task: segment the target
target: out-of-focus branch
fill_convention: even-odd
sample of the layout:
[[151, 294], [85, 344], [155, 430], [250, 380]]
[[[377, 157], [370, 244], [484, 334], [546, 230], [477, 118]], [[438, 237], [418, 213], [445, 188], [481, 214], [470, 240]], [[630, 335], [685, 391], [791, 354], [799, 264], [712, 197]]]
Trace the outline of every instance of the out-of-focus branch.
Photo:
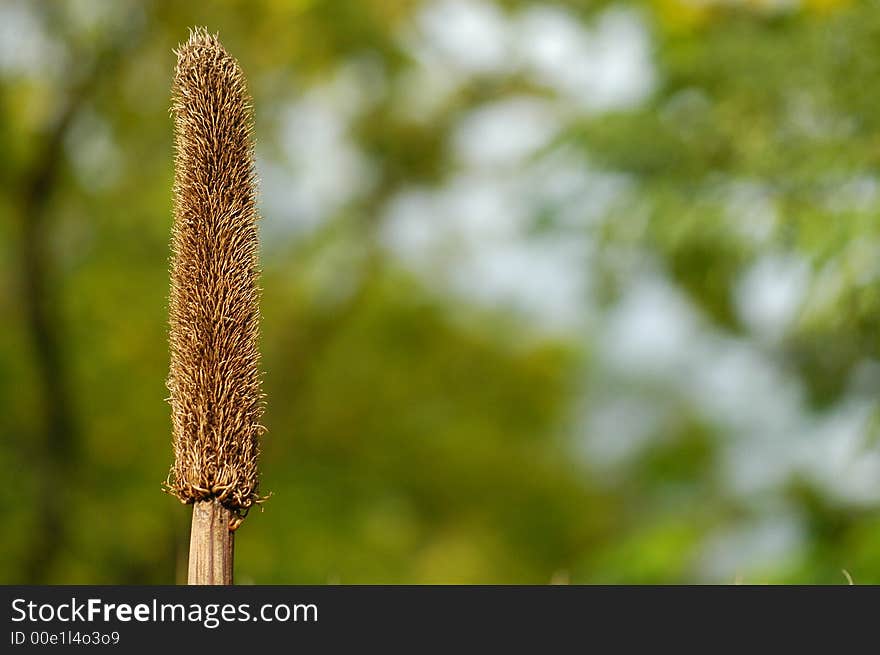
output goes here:
[[66, 482], [74, 455], [75, 432], [67, 374], [62, 354], [61, 322], [57, 314], [56, 299], [52, 289], [51, 259], [48, 250], [48, 204], [59, 173], [64, 139], [93, 82], [90, 75], [89, 84], [82, 84], [67, 95], [67, 100], [55, 119], [40, 153], [24, 176], [20, 185], [19, 214], [21, 234], [20, 256], [22, 291], [21, 298], [32, 347], [44, 420], [44, 438], [38, 450], [39, 456], [35, 463], [39, 489], [37, 499], [38, 522], [24, 569], [25, 580], [33, 584], [45, 581], [51, 563], [63, 538], [63, 507]]
[[45, 582], [64, 536], [65, 504], [69, 495], [69, 482], [76, 458], [76, 426], [63, 350], [63, 327], [53, 283], [53, 266], [48, 246], [51, 229], [50, 203], [62, 166], [64, 141], [76, 117], [102, 77], [119, 58], [121, 52], [133, 44], [135, 35], [127, 34], [125, 41], [114, 39], [96, 54], [62, 96], [59, 108], [45, 132], [46, 136], [37, 155], [20, 177], [17, 202], [20, 231], [20, 259], [21, 301], [32, 348], [40, 401], [44, 418], [44, 438], [35, 450], [34, 473], [39, 484], [35, 503], [38, 519], [23, 570], [24, 581], [34, 583]]

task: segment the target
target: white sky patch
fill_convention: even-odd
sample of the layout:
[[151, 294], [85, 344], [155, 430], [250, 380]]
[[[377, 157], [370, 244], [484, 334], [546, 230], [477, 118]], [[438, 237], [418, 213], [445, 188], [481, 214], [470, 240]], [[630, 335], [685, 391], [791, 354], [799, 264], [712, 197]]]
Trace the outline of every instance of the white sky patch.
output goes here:
[[696, 377], [688, 389], [689, 396], [721, 430], [723, 441], [721, 445], [721, 479], [732, 492], [743, 497], [753, 496], [777, 489], [790, 480], [793, 474], [803, 470], [798, 461], [798, 444], [808, 429], [811, 421], [802, 385], [798, 379], [787, 374], [753, 344], [743, 341], [726, 340], [726, 347], [719, 342], [718, 367], [713, 366], [714, 360], [706, 360], [703, 365], [703, 374]]
[[461, 74], [478, 74], [497, 73], [508, 69], [510, 64], [510, 33], [508, 20], [496, 4], [479, 0], [438, 0], [424, 4], [416, 16], [415, 30], [404, 33], [403, 39], [417, 59], [429, 67], [438, 64], [450, 66]]
[[400, 258], [412, 264], [417, 263], [421, 256], [432, 248], [438, 239], [438, 233], [444, 226], [440, 223], [434, 194], [429, 191], [421, 189], [409, 189], [397, 193], [386, 208], [382, 227], [384, 243]]
[[15, 0], [0, 4], [0, 73], [7, 75], [26, 75], [31, 76], [54, 75], [59, 73], [64, 60], [62, 46], [50, 38], [31, 6], [27, 3]]
[[460, 252], [462, 247], [477, 248], [498, 239], [532, 239], [530, 232], [538, 215], [546, 213], [554, 217], [554, 227], [564, 232], [571, 231], [585, 235], [590, 228], [599, 224], [629, 187], [628, 177], [592, 169], [580, 153], [564, 149], [551, 152], [515, 171], [479, 170], [460, 174], [440, 188], [414, 187], [403, 189], [392, 197], [386, 209], [383, 225], [383, 241], [397, 256], [416, 265], [424, 262], [431, 252]]
[[597, 112], [630, 107], [644, 101], [654, 88], [656, 76], [653, 65], [650, 36], [641, 17], [636, 11], [613, 7], [601, 13], [592, 28], [583, 26], [581, 22], [559, 7], [535, 6], [524, 11], [517, 21], [516, 51], [523, 68], [540, 85], [550, 86], [580, 109]]
[[582, 319], [587, 292], [587, 272], [584, 261], [586, 255], [584, 245], [560, 235], [553, 238], [534, 239], [528, 242], [508, 241], [481, 248], [479, 252], [450, 269], [452, 287], [461, 294], [484, 305], [501, 306], [531, 318], [545, 329], [558, 330], [569, 330]]
[[748, 340], [725, 336], [707, 331], [691, 342], [687, 356], [689, 361], [678, 380], [678, 385], [693, 402], [702, 409], [707, 419], [737, 433], [759, 435], [785, 433], [803, 413], [804, 394], [799, 382], [786, 376], [775, 362], [757, 346]]
[[[872, 437], [872, 419], [877, 410], [876, 391], [879, 377], [876, 364], [869, 362], [858, 368], [842, 401], [824, 411], [811, 410], [801, 379], [755, 340], [728, 335], [702, 320], [685, 296], [657, 271], [635, 278], [618, 303], [605, 314], [595, 347], [600, 363], [594, 375], [600, 376], [602, 392], [585, 404], [582, 453], [622, 461], [633, 458], [647, 443], [646, 436], [661, 434], [664, 413], [658, 408], [674, 408], [684, 401], [719, 431], [720, 440], [719, 479], [732, 494], [747, 499], [774, 492], [799, 474], [843, 503], [867, 506], [880, 500], [880, 446]], [[644, 421], [625, 419], [621, 406]], [[609, 435], [619, 435], [613, 447], [608, 447]], [[643, 413], [632, 409], [633, 404], [645, 404]], [[608, 396], [616, 394], [615, 401], [609, 404]]]
[[514, 180], [499, 176], [470, 173], [459, 176], [437, 196], [440, 203], [438, 220], [444, 222], [452, 235], [461, 240], [460, 245], [475, 249], [499, 240], [513, 239], [520, 234], [527, 218], [525, 208], [519, 203]]
[[263, 224], [267, 234], [300, 234], [313, 230], [325, 220], [368, 191], [374, 182], [376, 171], [348, 134], [351, 114], [364, 104], [365, 93], [354, 85], [341, 83], [338, 77], [327, 85], [315, 88], [300, 100], [288, 106], [282, 115], [279, 139], [283, 159], [275, 160], [258, 151], [258, 169], [261, 181]]
[[510, 53], [510, 30], [507, 18], [493, 2], [478, 0], [436, 0], [423, 4], [411, 24], [401, 31], [398, 38], [403, 48], [416, 61], [414, 65], [399, 75], [395, 84], [395, 110], [407, 119], [415, 121], [430, 121], [450, 100], [466, 80], [475, 75], [499, 75], [512, 71]]
[[413, 189], [397, 194], [389, 205], [383, 225], [383, 240], [397, 256], [415, 268], [449, 272], [462, 264], [463, 259], [481, 256], [481, 250], [494, 247], [501, 242], [515, 242], [522, 235], [527, 218], [525, 208], [517, 202], [516, 188], [512, 180], [471, 174], [458, 177], [445, 187], [436, 190]]
[[559, 116], [551, 103], [533, 97], [519, 96], [482, 106], [471, 111], [459, 121], [452, 138], [454, 150], [457, 158], [464, 166], [473, 168], [486, 167], [509, 167], [518, 165], [535, 151], [549, 142], [560, 126]]
[[382, 241], [398, 258], [415, 270], [427, 274], [427, 279], [447, 280], [453, 268], [460, 266], [465, 259], [479, 256], [481, 248], [489, 248], [500, 242], [513, 242], [522, 230], [527, 215], [516, 201], [512, 181], [486, 175], [460, 175], [441, 189], [413, 188], [401, 191], [392, 198], [386, 209], [382, 230]]
[[503, 308], [528, 317], [547, 330], [570, 329], [584, 319], [584, 309], [589, 303], [589, 270], [586, 262], [591, 252], [588, 241], [555, 232], [523, 239], [522, 232], [526, 218], [504, 193], [457, 196], [455, 189], [437, 196], [417, 191], [398, 197], [388, 210], [385, 236], [386, 244], [431, 285], [443, 287], [459, 296], [482, 305]]
[[870, 419], [878, 404], [857, 388], [836, 405], [822, 412], [811, 412], [800, 379], [787, 372], [758, 346], [749, 341], [706, 334], [698, 340], [692, 355], [694, 362], [687, 380], [677, 385], [704, 415], [722, 430], [722, 478], [729, 489], [740, 496], [752, 496], [773, 491], [788, 482], [794, 474], [803, 475], [840, 500], [855, 504], [875, 502], [880, 498], [880, 448], [870, 444]]
[[119, 180], [125, 171], [125, 160], [113, 136], [112, 131], [108, 123], [93, 111], [82, 111], [68, 133], [65, 143], [65, 151], [72, 164], [72, 168], [78, 181], [83, 188], [96, 193], [112, 188]]
[[798, 464], [811, 478], [832, 495], [848, 503], [870, 505], [876, 503], [880, 497], [880, 447], [870, 439], [870, 421], [877, 408], [875, 400], [862, 399], [847, 399], [814, 421], [810, 430], [801, 435], [797, 441]]
[[606, 367], [624, 376], [662, 378], [675, 375], [687, 363], [688, 349], [697, 337], [700, 329], [699, 318], [681, 292], [658, 275], [644, 275], [636, 280], [617, 305], [608, 312], [599, 339], [598, 353]]
[[493, 3], [480, 0], [437, 0], [425, 4], [412, 24], [400, 34], [401, 43], [417, 64], [400, 78], [401, 111], [406, 115], [424, 119], [441, 108], [465, 81], [479, 75], [500, 77], [523, 73], [539, 86], [557, 92], [556, 104], [565, 110], [581, 112], [599, 112], [628, 108], [643, 102], [654, 89], [657, 77], [652, 57], [652, 43], [645, 21], [636, 10], [613, 7], [601, 12], [591, 26], [584, 26], [581, 20], [560, 7], [536, 6], [508, 15]]
[[[388, 202], [382, 223], [382, 241], [394, 255], [433, 286], [438, 286], [481, 304], [509, 308], [533, 318], [537, 324], [552, 330], [581, 328], [590, 317], [593, 300], [590, 262], [596, 248], [589, 231], [627, 186], [626, 178], [592, 171], [585, 160], [569, 151], [556, 151], [509, 170], [490, 166], [462, 173], [439, 188], [414, 187], [400, 191]], [[559, 220], [549, 230], [540, 227], [544, 214]]]
[[647, 397], [609, 393], [594, 401], [593, 409], [585, 413], [583, 430], [590, 436], [581, 443], [584, 456], [593, 465], [598, 464], [601, 469], [607, 470], [627, 463], [633, 455], [651, 443], [668, 417], [667, 408]]
[[772, 341], [781, 338], [794, 320], [806, 297], [810, 280], [810, 266], [805, 260], [793, 254], [772, 254], [763, 256], [742, 274], [735, 287], [734, 298], [738, 314], [747, 326], [758, 336]]
[[598, 225], [609, 216], [615, 205], [631, 189], [631, 179], [626, 175], [593, 168], [582, 153], [571, 147], [565, 146], [547, 153], [529, 164], [528, 171], [532, 181], [531, 187], [540, 191], [528, 195], [524, 200], [533, 212], [545, 212], [553, 217], [554, 225], [561, 228], [580, 230]]
[[758, 583], [762, 581], [750, 579], [749, 574], [759, 575], [763, 572], [772, 570], [791, 562], [805, 543], [806, 531], [802, 521], [795, 513], [789, 511], [772, 513], [730, 529], [723, 530], [709, 536], [703, 546], [697, 569], [702, 578], [716, 582], [729, 584], [740, 578], [746, 583]]
[[361, 55], [340, 63], [332, 77], [321, 84], [311, 88], [308, 94], [316, 106], [332, 107], [339, 117], [346, 121], [351, 121], [380, 102], [387, 92], [386, 74], [381, 61], [377, 56]]

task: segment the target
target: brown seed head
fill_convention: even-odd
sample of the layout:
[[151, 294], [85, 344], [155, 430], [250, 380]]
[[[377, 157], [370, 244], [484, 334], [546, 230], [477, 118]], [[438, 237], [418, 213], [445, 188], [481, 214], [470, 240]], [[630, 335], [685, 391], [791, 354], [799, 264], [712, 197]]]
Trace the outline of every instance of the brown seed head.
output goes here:
[[263, 407], [258, 340], [259, 330], [258, 241], [251, 105], [242, 71], [216, 38], [203, 28], [197, 28], [176, 52], [178, 60], [171, 94], [176, 146], [170, 304], [170, 372], [168, 380], [172, 415], [175, 460], [165, 486], [185, 503], [216, 498], [227, 508], [240, 513], [259, 501], [257, 460]]

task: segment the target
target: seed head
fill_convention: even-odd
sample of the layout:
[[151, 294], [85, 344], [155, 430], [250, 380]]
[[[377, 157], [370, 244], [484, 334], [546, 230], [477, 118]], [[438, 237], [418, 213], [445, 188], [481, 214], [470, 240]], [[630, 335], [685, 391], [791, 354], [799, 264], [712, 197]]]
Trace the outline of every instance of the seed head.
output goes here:
[[258, 243], [252, 109], [241, 68], [205, 28], [196, 28], [176, 52], [178, 59], [173, 85], [171, 110], [175, 129], [174, 221], [172, 238], [170, 309], [170, 371], [167, 383], [170, 392], [175, 460], [166, 482], [167, 489], [185, 503], [213, 499], [240, 514], [259, 501], [257, 464], [263, 407], [258, 340], [259, 332]]

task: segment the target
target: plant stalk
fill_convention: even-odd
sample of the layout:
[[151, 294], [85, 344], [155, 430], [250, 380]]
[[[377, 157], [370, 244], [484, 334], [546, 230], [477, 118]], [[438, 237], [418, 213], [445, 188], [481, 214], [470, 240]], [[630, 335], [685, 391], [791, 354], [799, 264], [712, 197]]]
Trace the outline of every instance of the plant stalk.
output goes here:
[[188, 585], [231, 585], [233, 581], [234, 533], [230, 528], [233, 517], [231, 512], [216, 500], [194, 502], [193, 508], [189, 556]]

